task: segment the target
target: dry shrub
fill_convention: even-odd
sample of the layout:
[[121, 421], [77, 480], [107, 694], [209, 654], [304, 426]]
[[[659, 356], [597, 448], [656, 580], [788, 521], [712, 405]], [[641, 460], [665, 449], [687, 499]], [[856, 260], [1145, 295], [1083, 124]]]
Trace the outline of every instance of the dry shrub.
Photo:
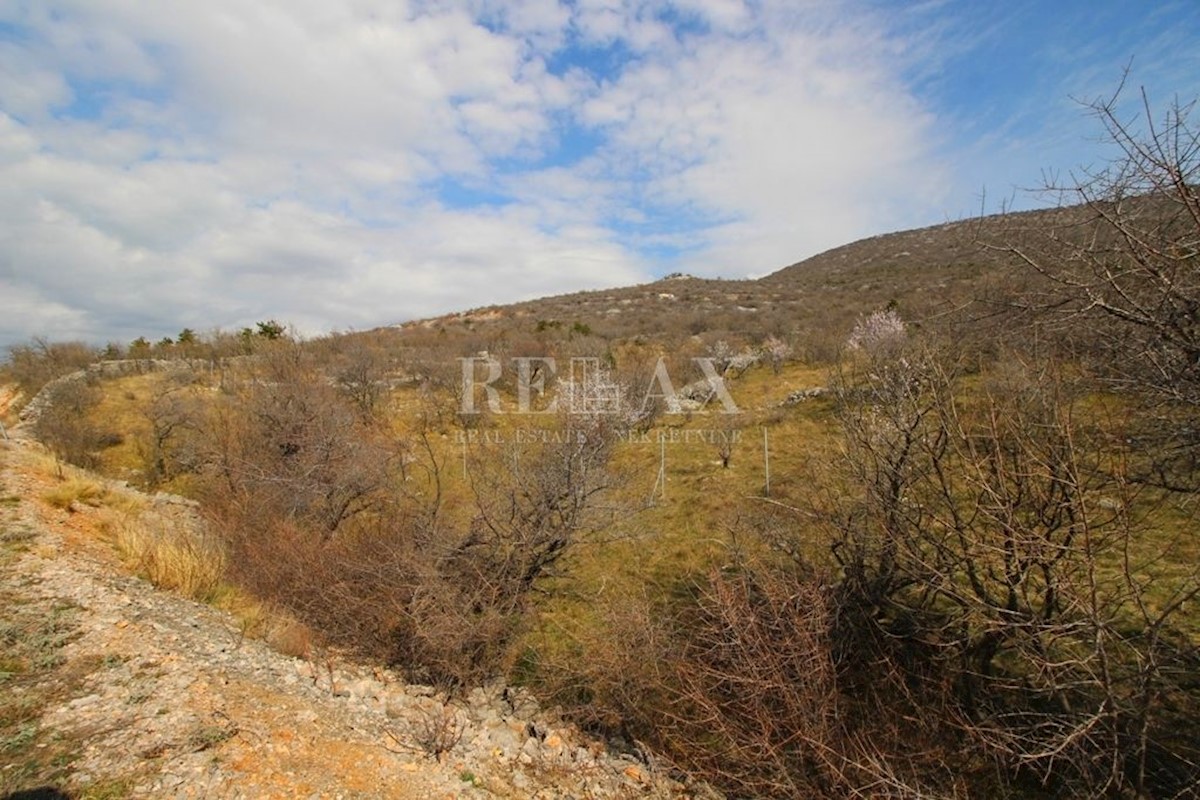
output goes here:
[[262, 635], [263, 640], [273, 649], [283, 654], [294, 657], [309, 657], [317, 643], [317, 639], [313, 630], [290, 614], [280, 611], [272, 613]]
[[784, 581], [764, 573], [743, 571], [730, 574], [713, 573], [699, 594], [695, 607], [684, 619], [687, 631], [677, 665], [677, 696], [671, 719], [678, 732], [672, 746], [684, 763], [743, 795], [782, 797], [817, 793], [828, 797], [842, 782], [836, 757], [838, 702], [829, 636], [831, 624], [824, 588], [816, 581]]
[[[855, 679], [844, 676], [836, 637], [844, 630], [837, 581], [806, 568], [743, 558], [734, 565], [682, 582], [665, 597], [623, 593], [605, 598], [597, 620], [567, 642], [538, 642], [533, 674], [540, 691], [567, 706], [576, 722], [632, 749], [649, 749], [694, 776], [738, 797], [928, 797], [928, 784], [953, 782], [919, 758], [929, 742], [911, 722], [896, 719], [878, 700], [891, 688], [864, 695]], [[886, 684], [893, 666], [882, 664], [875, 673]]]
[[890, 750], [924, 769], [970, 780], [973, 794], [1018, 790], [1078, 796], [1173, 796], [1200, 777], [1200, 747], [1184, 721], [1196, 718], [1200, 696], [1188, 674], [1200, 654], [1189, 634], [1188, 602], [1200, 594], [1200, 572], [1162, 552], [1169, 538], [1162, 495], [1129, 479], [1130, 439], [1073, 370], [1045, 360], [1030, 366], [1014, 352], [983, 381], [963, 379], [954, 353], [925, 344], [843, 374], [834, 385], [847, 440], [844, 488], [832, 514], [831, 549], [839, 568], [837, 644], [843, 695], [859, 698], [850, 710], [867, 730], [887, 719], [906, 720]]
[[124, 561], [136, 572], [159, 588], [174, 591], [187, 597], [207, 602], [216, 598], [226, 567], [226, 556], [222, 544], [216, 537], [202, 529], [194, 529], [160, 515], [120, 520], [114, 526], [114, 543]]
[[255, 525], [261, 520], [282, 519], [312, 529], [325, 539], [333, 538], [358, 515], [370, 510], [384, 495], [397, 455], [388, 431], [372, 426], [317, 370], [310, 357], [297, 348], [280, 348], [256, 366], [262, 371], [242, 386], [227, 386], [227, 394], [211, 406], [207, 419], [189, 419], [188, 425], [199, 428], [189, 467], [202, 472], [202, 497], [216, 507], [231, 506]]
[[472, 685], [504, 672], [508, 656], [508, 644], [519, 627], [520, 611], [499, 608], [474, 585], [452, 581], [440, 572], [433, 552], [414, 548], [411, 530], [385, 527], [350, 533], [328, 542], [297, 525], [283, 522], [253, 528], [226, 518], [221, 522], [231, 553], [231, 577], [246, 590], [287, 610], [330, 642], [354, 650], [358, 654], [405, 668], [412, 679], [456, 687]]
[[588, 603], [588, 609], [553, 617], [553, 625], [543, 626], [526, 641], [527, 648], [522, 657], [518, 679], [530, 683], [545, 698], [566, 708], [573, 720], [583, 728], [613, 740], [647, 737], [651, 726], [659, 717], [656, 711], [670, 705], [666, 694], [675, 643], [668, 625], [664, 624], [661, 604], [652, 601], [645, 591], [631, 591], [624, 587], [603, 594]]
[[[855, 693], [853, 681], [847, 681], [839, 657], [839, 619], [845, 613], [834, 581], [801, 568], [745, 563], [711, 573], [676, 619], [677, 637], [672, 673], [665, 693], [670, 701], [655, 724], [652, 741], [690, 771], [737, 796], [772, 797], [846, 797], [869, 796], [928, 797], [935, 778], [926, 764], [910, 758], [925, 742], [903, 742], [914, 733], [913, 726], [890, 718], [886, 709], [875, 706], [873, 698]], [[876, 665], [885, 683], [889, 665]]]
[[68, 376], [46, 387], [46, 402], [33, 425], [34, 435], [47, 446], [59, 461], [85, 467], [93, 467], [97, 462], [96, 453], [103, 448], [104, 434], [92, 423], [90, 416], [99, 401], [99, 392], [84, 379], [78, 376]]
[[[436, 703], [421, 706], [411, 735], [416, 748], [421, 752], [440, 761], [461, 743], [466, 729], [466, 718], [454, 705]], [[396, 744], [404, 748], [405, 743], [389, 731], [389, 735]]]
[[262, 600], [231, 584], [222, 584], [212, 601], [217, 607], [230, 613], [238, 621], [243, 637], [261, 639], [278, 652], [295, 657], [309, 657], [320, 643], [316, 633], [287, 610], [275, 603]]
[[520, 609], [506, 609], [492, 602], [475, 587], [459, 584], [440, 575], [430, 575], [412, 586], [405, 609], [391, 619], [389, 657], [394, 663], [411, 665], [422, 679], [450, 687], [465, 688], [507, 673], [511, 663], [510, 644], [525, 624]]
[[228, 543], [233, 580], [253, 594], [284, 607], [332, 643], [405, 668], [414, 679], [458, 687], [497, 676], [511, 664], [511, 643], [530, 613], [535, 589], [579, 537], [591, 528], [598, 495], [609, 488], [607, 464], [615, 434], [602, 420], [574, 421], [570, 436], [498, 458], [471, 459], [472, 503], [467, 509], [443, 510], [445, 457], [430, 443], [434, 433], [426, 426], [398, 444], [393, 432], [329, 384], [304, 352], [280, 348], [259, 365], [260, 377], [230, 390], [205, 421], [208, 449], [198, 479], [212, 526]]
[[42, 338], [36, 338], [29, 343], [13, 345], [8, 348], [8, 359], [3, 368], [4, 378], [19, 385], [25, 399], [31, 399], [47, 384], [56, 379], [86, 367], [100, 357], [100, 351], [82, 342], [51, 342]]

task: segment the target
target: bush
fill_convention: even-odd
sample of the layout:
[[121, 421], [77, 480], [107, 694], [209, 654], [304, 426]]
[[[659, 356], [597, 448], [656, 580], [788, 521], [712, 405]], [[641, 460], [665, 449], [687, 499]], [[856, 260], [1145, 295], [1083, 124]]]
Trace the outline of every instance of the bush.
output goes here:
[[96, 454], [104, 445], [105, 435], [91, 422], [90, 415], [99, 401], [99, 395], [95, 388], [83, 380], [65, 379], [51, 385], [46, 391], [46, 401], [34, 424], [34, 433], [54, 454], [58, 460], [84, 467], [94, 467], [97, 461]]
[[247, 590], [290, 611], [330, 641], [407, 669], [414, 678], [459, 687], [504, 673], [511, 659], [510, 645], [525, 625], [537, 587], [594, 523], [595, 498], [609, 487], [607, 464], [615, 434], [602, 419], [574, 420], [570, 433], [521, 451], [469, 460], [469, 486], [460, 487], [465, 504], [447, 509], [445, 457], [429, 417], [399, 443], [389, 423], [364, 412], [359, 400], [331, 385], [303, 348], [284, 343], [260, 362], [258, 376], [240, 385], [231, 385], [192, 439], [207, 444], [199, 459], [198, 484], [214, 529], [221, 531], [229, 549], [232, 578]]
[[8, 361], [0, 371], [5, 379], [16, 383], [27, 401], [32, 398], [45, 386], [56, 379], [85, 368], [100, 357], [100, 352], [81, 342], [52, 342], [38, 338], [27, 344], [9, 346]]

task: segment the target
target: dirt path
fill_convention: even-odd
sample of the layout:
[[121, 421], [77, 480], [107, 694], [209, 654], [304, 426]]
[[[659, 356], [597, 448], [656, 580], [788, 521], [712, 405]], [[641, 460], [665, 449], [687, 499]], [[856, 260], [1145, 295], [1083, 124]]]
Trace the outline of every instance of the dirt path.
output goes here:
[[628, 757], [615, 757], [511, 692], [476, 690], [466, 702], [449, 703], [426, 687], [408, 686], [380, 670], [287, 657], [243, 636], [230, 615], [157, 589], [125, 573], [101, 533], [106, 511], [84, 505], [61, 511], [40, 500], [56, 481], [34, 444], [21, 439], [0, 446], [0, 690], [0, 795], [47, 786], [73, 797], [273, 798], [640, 797], [690, 796], [681, 787]]

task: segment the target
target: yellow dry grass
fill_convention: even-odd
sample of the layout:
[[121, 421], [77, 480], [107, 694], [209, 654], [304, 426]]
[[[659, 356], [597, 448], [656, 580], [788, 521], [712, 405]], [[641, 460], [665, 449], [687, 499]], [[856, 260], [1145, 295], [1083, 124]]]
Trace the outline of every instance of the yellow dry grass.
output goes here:
[[[0, 388], [0, 425], [10, 426], [17, 424], [16, 412], [20, 402], [23, 398], [20, 390], [15, 384], [2, 384]], [[1, 442], [4, 437], [0, 437]]]
[[156, 586], [204, 602], [212, 601], [218, 594], [225, 571], [226, 557], [223, 546], [214, 536], [203, 531], [190, 530], [172, 525], [169, 519], [156, 515], [119, 518], [111, 527], [113, 545], [127, 566]]
[[107, 488], [97, 481], [76, 477], [68, 477], [42, 494], [42, 499], [53, 507], [62, 510], [72, 510], [78, 506], [88, 506], [97, 508], [103, 505], [108, 492]]
[[53, 481], [53, 485], [41, 493], [41, 499], [52, 507], [67, 511], [74, 511], [84, 507], [109, 509], [128, 514], [136, 514], [145, 507], [144, 498], [138, 493], [117, 487], [80, 469], [57, 463], [50, 457], [35, 456], [30, 459], [34, 469]]
[[212, 602], [214, 606], [230, 613], [237, 620], [243, 635], [250, 638], [261, 639], [278, 652], [295, 657], [309, 657], [317, 644], [314, 631], [285, 609], [257, 598], [238, 587], [223, 583]]
[[123, 439], [121, 443], [103, 450], [98, 456], [100, 460], [100, 471], [104, 474], [133, 480], [141, 477], [145, 459], [142, 452], [143, 443], [148, 439], [150, 427], [146, 411], [154, 394], [168, 377], [161, 373], [149, 373], [118, 378], [105, 383], [100, 402], [90, 413], [91, 420], [99, 428], [121, 432]]

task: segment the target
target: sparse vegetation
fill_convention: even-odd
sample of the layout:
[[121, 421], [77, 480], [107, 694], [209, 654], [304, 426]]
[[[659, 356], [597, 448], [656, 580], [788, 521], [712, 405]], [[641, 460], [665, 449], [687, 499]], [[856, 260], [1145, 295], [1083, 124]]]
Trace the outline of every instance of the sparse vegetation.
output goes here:
[[26, 536], [7, 518], [0, 518], [0, 590], [0, 604], [5, 610], [0, 626], [0, 758], [5, 766], [0, 772], [0, 795], [38, 785], [52, 785], [62, 781], [68, 773], [73, 745], [41, 727], [40, 720], [43, 709], [77, 686], [85, 676], [65, 666], [61, 652], [74, 633], [74, 607], [61, 604], [54, 606], [51, 614], [38, 613], [22, 604], [6, 583], [11, 574], [10, 564], [22, 550]]
[[[184, 380], [139, 376], [106, 387], [70, 382], [37, 429], [59, 458], [88, 464], [133, 451], [140, 481], [201, 499], [211, 534], [120, 524], [113, 537], [132, 564], [158, 584], [213, 601], [235, 583], [248, 629], [275, 608], [296, 651], [320, 637], [453, 691], [505, 673], [561, 703], [584, 725], [630, 743], [643, 742], [736, 796], [1187, 796], [1200, 778], [1200, 616], [1194, 511], [1197, 483], [1196, 353], [1200, 146], [1182, 108], [1139, 135], [1105, 101], [1094, 108], [1127, 158], [1074, 188], [1083, 206], [912, 231], [837, 250], [754, 283], [687, 279], [470, 312], [395, 329], [296, 342], [273, 320], [228, 339], [181, 335], [170, 347], [211, 353], [210, 369]], [[522, 386], [509, 370], [488, 385], [505, 409], [536, 385], [535, 416], [464, 405], [463, 365], [592, 358], [606, 377], [589, 382], [542, 365]], [[593, 402], [661, 385], [660, 363], [688, 401], [608, 414]], [[45, 497], [60, 509], [109, 503], [100, 485], [72, 478]], [[419, 747], [439, 757], [457, 745], [452, 705], [431, 716]], [[714, 374], [732, 385], [742, 413], [715, 417], [692, 396], [711, 393]], [[117, 438], [98, 436], [96, 393], [104, 393], [106, 417], [139, 419]], [[28, 733], [19, 719], [0, 741], [19, 749]], [[762, 428], [764, 442], [738, 442], [734, 433]]]
[[48, 401], [47, 406], [37, 419], [35, 425], [35, 433], [49, 448], [59, 461], [85, 467], [92, 467], [97, 463], [96, 454], [101, 448], [103, 434], [91, 417], [91, 412], [100, 399], [96, 388], [85, 380], [63, 379], [47, 387]]
[[35, 396], [42, 388], [56, 379], [81, 369], [94, 362], [100, 355], [96, 350], [81, 342], [69, 342], [55, 343], [38, 337], [28, 344], [10, 346], [7, 361], [3, 366], [2, 372], [5, 382], [11, 382], [19, 388], [26, 401]]

